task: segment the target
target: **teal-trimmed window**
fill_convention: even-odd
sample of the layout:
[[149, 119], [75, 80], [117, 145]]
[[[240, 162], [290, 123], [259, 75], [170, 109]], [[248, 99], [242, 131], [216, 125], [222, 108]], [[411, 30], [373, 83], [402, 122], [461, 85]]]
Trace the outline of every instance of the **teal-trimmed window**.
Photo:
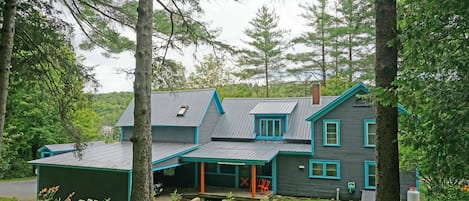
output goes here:
[[282, 127], [282, 120], [278, 118], [262, 118], [260, 119], [259, 120], [259, 129], [257, 135], [258, 138], [264, 138], [268, 139], [271, 138], [275, 139], [276, 138], [280, 138], [283, 136]]
[[364, 122], [364, 147], [375, 147], [376, 131], [376, 120], [374, 119], [365, 119]]
[[376, 180], [376, 162], [374, 161], [365, 161], [364, 166], [365, 174], [365, 189], [376, 189], [375, 178]]
[[340, 161], [336, 160], [315, 160], [311, 159], [309, 162], [309, 177], [311, 178], [332, 179], [340, 179]]
[[323, 140], [324, 138], [323, 145], [326, 146], [340, 146], [340, 120], [335, 120], [325, 119], [323, 122]]

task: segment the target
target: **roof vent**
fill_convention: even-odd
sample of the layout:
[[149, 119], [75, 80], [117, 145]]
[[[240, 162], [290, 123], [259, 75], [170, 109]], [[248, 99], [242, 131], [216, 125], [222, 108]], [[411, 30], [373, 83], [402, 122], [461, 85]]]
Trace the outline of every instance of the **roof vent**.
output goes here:
[[177, 113], [177, 117], [183, 117], [187, 111], [189, 107], [188, 105], [183, 105], [183, 107], [182, 105]]

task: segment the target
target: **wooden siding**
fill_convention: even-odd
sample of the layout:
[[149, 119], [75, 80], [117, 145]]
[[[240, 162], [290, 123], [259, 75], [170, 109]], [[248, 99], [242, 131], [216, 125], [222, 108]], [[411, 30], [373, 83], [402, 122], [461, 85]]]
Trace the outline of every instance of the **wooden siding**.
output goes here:
[[[195, 128], [193, 127], [167, 127], [153, 126], [152, 129], [152, 141], [155, 142], [159, 142], [180, 143], [195, 143]], [[133, 127], [123, 127], [123, 141], [129, 141], [132, 135], [133, 129]]]
[[207, 111], [202, 123], [199, 128], [199, 141], [198, 139], [199, 144], [204, 144], [211, 141], [211, 137], [214, 130], [218, 121], [220, 114], [218, 111], [217, 107], [214, 100], [212, 98], [212, 100]]
[[74, 199], [83, 199], [104, 200], [108, 198], [112, 200], [122, 200], [120, 201], [128, 200], [128, 188], [129, 180], [127, 172], [116, 172], [101, 170], [92, 170], [73, 168], [49, 167], [45, 166], [41, 166], [39, 171], [38, 185], [39, 189], [48, 188], [55, 186], [60, 185], [60, 189], [54, 197], [56, 199], [64, 200], [70, 193], [75, 192]]

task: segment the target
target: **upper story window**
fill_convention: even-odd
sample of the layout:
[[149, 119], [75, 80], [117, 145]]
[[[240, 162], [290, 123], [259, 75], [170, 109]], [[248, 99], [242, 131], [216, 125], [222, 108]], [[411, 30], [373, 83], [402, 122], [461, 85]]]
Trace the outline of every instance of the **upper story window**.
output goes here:
[[312, 178], [333, 179], [340, 179], [340, 161], [336, 160], [310, 160], [309, 173], [309, 177]]
[[375, 147], [376, 131], [376, 121], [373, 119], [365, 119], [364, 122], [364, 146], [367, 147]]
[[282, 128], [281, 119], [260, 119], [260, 126], [258, 134], [258, 136], [269, 137], [281, 137], [283, 134]]
[[333, 120], [327, 119], [323, 121], [323, 140], [324, 138], [323, 145], [326, 146], [340, 146], [340, 120]]
[[365, 173], [365, 189], [376, 189], [375, 178], [376, 180], [376, 162], [374, 161], [365, 161], [364, 165]]

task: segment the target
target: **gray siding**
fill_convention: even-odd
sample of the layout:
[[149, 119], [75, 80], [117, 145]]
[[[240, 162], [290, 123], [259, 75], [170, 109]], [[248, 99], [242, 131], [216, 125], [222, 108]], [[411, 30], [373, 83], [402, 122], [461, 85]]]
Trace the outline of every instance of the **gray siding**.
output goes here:
[[202, 123], [199, 128], [199, 144], [204, 144], [211, 141], [211, 136], [215, 128], [218, 121], [219, 116], [220, 116], [214, 100], [212, 98], [212, 101], [211, 101], [208, 109]]
[[[361, 196], [360, 190], [364, 190], [364, 161], [345, 160], [345, 159], [340, 160], [341, 162], [341, 179], [337, 180], [331, 179], [317, 179], [309, 178], [309, 159], [317, 159], [312, 156], [286, 155], [279, 155], [277, 158], [277, 193], [281, 195], [313, 197], [328, 198], [335, 198], [336, 194], [336, 188], [340, 188], [340, 200], [359, 200]], [[415, 176], [414, 172], [401, 172], [400, 176], [401, 184], [401, 197], [403, 201], [406, 201], [406, 193], [410, 185], [415, 185]], [[352, 195], [347, 192], [347, 181], [354, 181], [356, 184], [356, 190]], [[304, 166], [304, 169], [299, 169], [300, 165]]]
[[70, 193], [75, 192], [73, 199], [83, 199], [104, 200], [108, 198], [112, 200], [122, 200], [120, 201], [128, 200], [128, 186], [129, 182], [128, 173], [124, 172], [116, 172], [100, 170], [92, 170], [73, 168], [65, 168], [55, 167], [39, 166], [38, 185], [39, 189], [48, 188], [55, 186], [60, 185], [60, 189], [57, 193], [54, 198], [64, 200]]
[[[194, 127], [163, 127], [153, 126], [152, 129], [152, 138], [153, 142], [159, 142], [180, 143], [194, 143], [195, 129]], [[123, 127], [123, 136], [122, 140], [125, 141], [129, 141], [132, 135], [133, 129], [133, 127]]]

